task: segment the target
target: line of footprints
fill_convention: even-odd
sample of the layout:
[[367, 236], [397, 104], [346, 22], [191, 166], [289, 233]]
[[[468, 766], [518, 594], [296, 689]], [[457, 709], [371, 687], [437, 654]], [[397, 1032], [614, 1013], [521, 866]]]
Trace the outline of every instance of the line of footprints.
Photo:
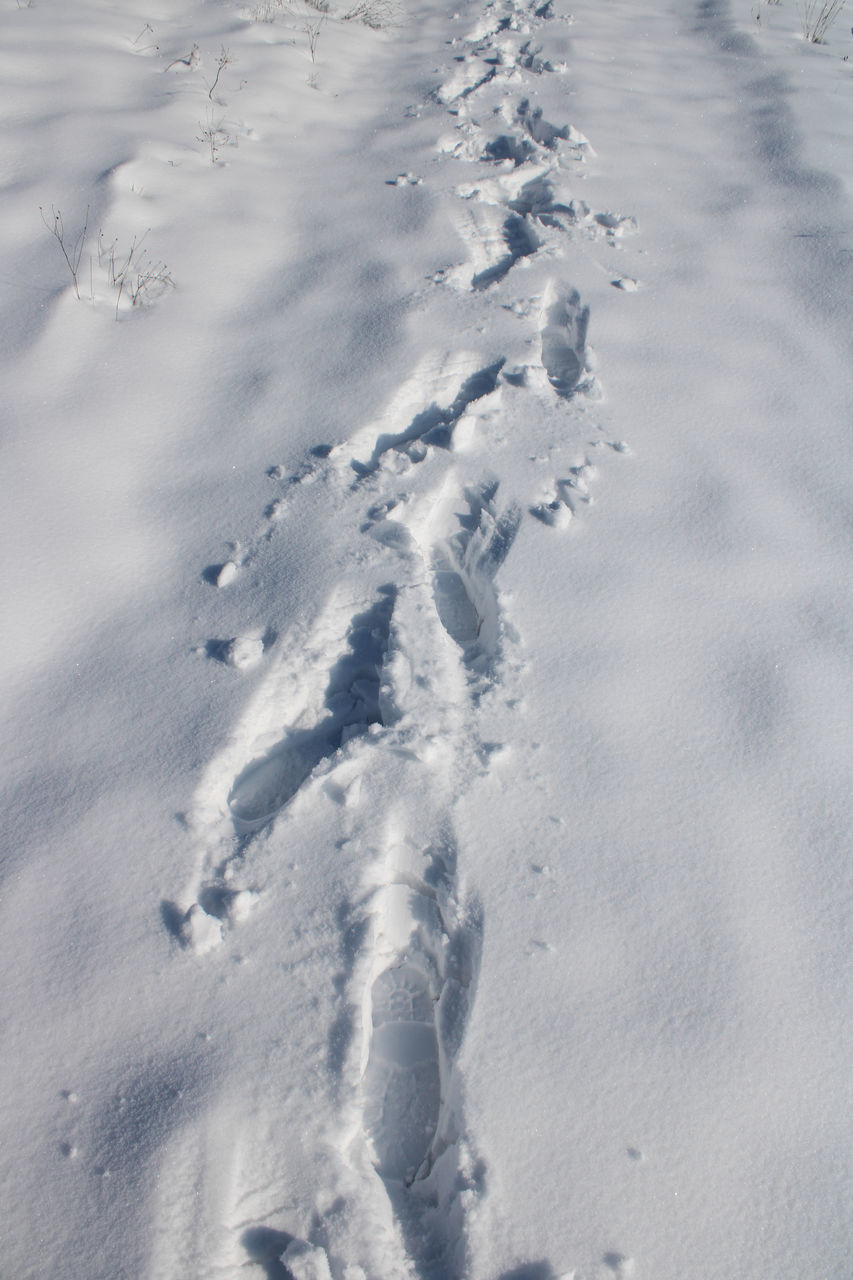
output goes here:
[[[550, 281], [538, 305], [538, 363], [513, 365], [505, 357], [486, 365], [468, 352], [426, 357], [379, 417], [342, 445], [317, 445], [294, 474], [273, 466], [267, 472], [277, 491], [254, 533], [203, 576], [217, 588], [227, 588], [282, 529], [297, 488], [316, 484], [337, 505], [351, 503], [360, 533], [399, 553], [400, 574], [357, 608], [343, 587], [307, 632], [279, 645], [273, 630], [207, 642], [200, 653], [239, 669], [267, 661], [271, 668], [239, 731], [201, 786], [191, 824], [202, 846], [199, 868], [181, 903], [163, 903], [163, 920], [183, 948], [197, 955], [212, 951], [255, 904], [258, 894], [246, 879], [252, 842], [304, 789], [323, 778], [345, 805], [358, 803], [358, 772], [340, 768], [353, 754], [390, 733], [401, 714], [387, 666], [398, 642], [394, 620], [404, 603], [444, 636], [445, 721], [441, 729], [457, 754], [483, 749], [476, 736], [476, 708], [483, 695], [499, 686], [510, 630], [501, 612], [496, 582], [525, 514], [516, 504], [502, 505], [496, 479], [464, 492], [463, 510], [425, 532], [409, 514], [400, 479], [427, 459], [469, 443], [499, 418], [503, 389], [525, 387], [556, 402], [601, 397], [588, 338], [589, 310], [574, 287]], [[464, 1204], [482, 1183], [483, 1169], [469, 1151], [452, 1071], [474, 995], [483, 919], [475, 894], [460, 895], [451, 819], [445, 810], [429, 840], [398, 832], [371, 867], [364, 918], [346, 923], [365, 937], [342, 998], [359, 1011], [363, 1035], [354, 1048], [360, 1121], [354, 1141], [363, 1145], [385, 1189], [406, 1253], [422, 1278], [464, 1275]], [[453, 124], [438, 140], [438, 154], [477, 171], [456, 187], [466, 262], [435, 273], [434, 284], [494, 297], [519, 263], [544, 252], [564, 257], [566, 243], [614, 244], [637, 230], [633, 217], [593, 210], [564, 189], [571, 172], [593, 154], [588, 140], [570, 125], [553, 125], [523, 92], [531, 77], [565, 73], [566, 67], [543, 56], [534, 33], [555, 18], [550, 0], [532, 5], [492, 0], [473, 33], [458, 43], [450, 73], [433, 95]], [[599, 468], [591, 449], [528, 506], [527, 515], [554, 529], [566, 528], [591, 497]], [[289, 1240], [279, 1258], [295, 1280], [332, 1277], [325, 1252], [307, 1241]], [[632, 1260], [612, 1251], [601, 1260], [610, 1274], [629, 1276]], [[467, 724], [455, 720], [453, 686], [469, 708]], [[638, 282], [616, 273], [610, 283], [630, 293]], [[432, 786], [439, 811], [446, 791], [437, 775]], [[389, 181], [400, 187], [422, 181], [407, 173]], [[599, 449], [626, 453], [624, 442], [601, 442]]]

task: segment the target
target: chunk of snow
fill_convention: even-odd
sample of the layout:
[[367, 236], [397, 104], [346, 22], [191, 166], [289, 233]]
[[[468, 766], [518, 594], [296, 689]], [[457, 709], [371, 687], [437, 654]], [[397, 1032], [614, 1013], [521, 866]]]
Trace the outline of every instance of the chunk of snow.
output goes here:
[[237, 636], [229, 642], [224, 651], [225, 660], [228, 665], [240, 669], [245, 669], [255, 665], [263, 658], [264, 648], [263, 640], [259, 637], [250, 635]]
[[207, 914], [197, 902], [190, 907], [181, 926], [181, 938], [186, 948], [198, 955], [203, 955], [214, 949], [222, 940], [222, 923], [217, 919]]
[[234, 562], [230, 560], [222, 564], [216, 579], [216, 584], [218, 588], [222, 588], [233, 582], [237, 576], [238, 572], [238, 565]]
[[296, 1280], [332, 1280], [326, 1253], [322, 1248], [315, 1247], [305, 1241], [293, 1240], [281, 1256], [281, 1260]]

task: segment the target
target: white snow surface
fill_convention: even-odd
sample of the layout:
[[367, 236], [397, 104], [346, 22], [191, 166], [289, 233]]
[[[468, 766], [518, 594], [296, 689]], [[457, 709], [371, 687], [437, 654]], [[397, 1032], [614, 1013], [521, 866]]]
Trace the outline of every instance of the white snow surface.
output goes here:
[[754, 1280], [850, 1280], [851, 1265], [851, 819], [853, 795], [853, 43], [847, 10], [820, 46], [803, 40], [795, 0], [463, 0], [310, 7], [301, 0], [2, 0], [0, 7], [0, 325], [5, 836], [0, 867], [3, 1044], [0, 1101], [0, 1274], [7, 1280]]

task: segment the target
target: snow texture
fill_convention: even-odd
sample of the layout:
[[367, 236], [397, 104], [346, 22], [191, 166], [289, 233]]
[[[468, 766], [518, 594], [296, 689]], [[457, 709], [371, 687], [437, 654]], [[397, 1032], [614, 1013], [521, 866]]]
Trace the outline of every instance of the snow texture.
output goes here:
[[733, 0], [467, 0], [455, 11], [432, 0], [245, 0], [0, 0], [0, 367], [3, 385], [4, 810], [0, 889], [3, 1008], [0, 1276], [21, 1280], [422, 1280], [849, 1280], [851, 1179], [851, 801], [853, 793], [853, 324], [853, 46], [845, 18], [816, 46], [802, 38], [796, 5]]

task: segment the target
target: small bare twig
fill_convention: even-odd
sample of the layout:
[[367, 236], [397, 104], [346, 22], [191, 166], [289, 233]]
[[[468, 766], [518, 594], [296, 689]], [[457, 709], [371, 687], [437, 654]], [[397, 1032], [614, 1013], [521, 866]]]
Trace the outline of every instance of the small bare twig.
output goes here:
[[357, 0], [353, 7], [343, 14], [343, 21], [358, 21], [374, 30], [379, 30], [391, 26], [397, 17], [397, 7], [394, 0]]
[[219, 152], [223, 146], [229, 145], [231, 141], [231, 136], [220, 121], [214, 121], [211, 112], [207, 122], [198, 122], [201, 130], [198, 140], [207, 144], [210, 152], [211, 164], [216, 165], [219, 161]]
[[824, 38], [828, 29], [836, 20], [844, 6], [845, 0], [800, 0], [799, 9], [805, 38], [810, 42], [819, 44], [824, 42]]
[[87, 205], [86, 215], [83, 227], [76, 238], [72, 241], [67, 240], [61, 212], [52, 206], [50, 219], [46, 214], [44, 208], [40, 206], [40, 213], [45, 227], [56, 239], [72, 277], [76, 296], [79, 300], [78, 271], [83, 248], [87, 233], [90, 209]]
[[173, 67], [180, 65], [184, 65], [189, 69], [193, 69], [197, 66], [199, 59], [199, 51], [198, 44], [193, 44], [192, 48], [189, 54], [183, 57], [174, 59], [164, 70], [164, 73], [168, 71]]
[[153, 261], [143, 245], [148, 234], [147, 230], [140, 239], [134, 237], [128, 251], [122, 254], [117, 252], [117, 240], [107, 245], [100, 231], [98, 244], [99, 264], [106, 269], [108, 281], [116, 293], [115, 315], [117, 320], [123, 296], [127, 293], [134, 308], [152, 301], [168, 288], [174, 287], [174, 281], [165, 263]]
[[231, 64], [232, 60], [227, 50], [222, 45], [220, 56], [218, 60], [216, 75], [214, 81], [209, 90], [209, 99], [213, 101], [213, 94], [218, 84], [221, 73], [227, 66]]
[[[142, 30], [138, 35], [131, 43], [131, 47], [141, 54], [154, 53], [159, 52], [159, 46], [156, 42], [154, 30], [150, 24], [146, 23]], [[151, 42], [141, 45], [140, 43], [147, 33], [151, 36]]]
[[304, 31], [307, 36], [312, 63], [316, 62], [316, 50], [318, 41], [325, 18], [321, 17], [318, 22], [306, 24]]
[[281, 10], [284, 0], [260, 0], [253, 10], [251, 14], [252, 19], [257, 22], [273, 22], [276, 14]]

